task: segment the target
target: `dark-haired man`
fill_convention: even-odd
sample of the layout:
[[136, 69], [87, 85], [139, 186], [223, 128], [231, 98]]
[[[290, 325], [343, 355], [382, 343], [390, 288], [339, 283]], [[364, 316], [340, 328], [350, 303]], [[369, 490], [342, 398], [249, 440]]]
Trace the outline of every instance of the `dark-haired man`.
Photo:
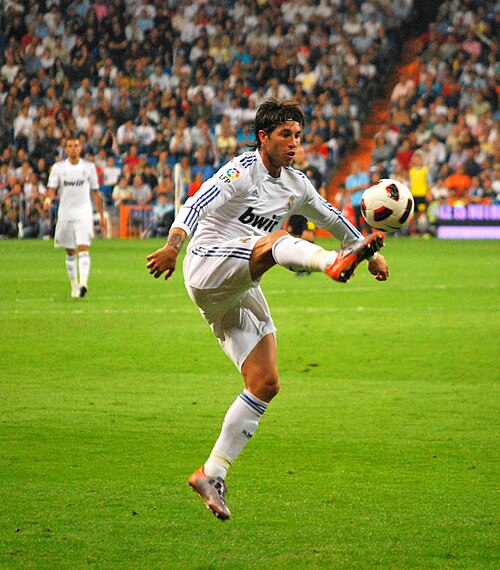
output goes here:
[[[383, 257], [376, 252], [383, 244], [382, 234], [373, 234], [365, 239], [334, 207], [321, 197], [303, 173], [291, 167], [304, 125], [304, 116], [301, 108], [296, 102], [268, 99], [259, 106], [255, 120], [255, 148], [232, 159], [211, 178], [181, 208], [170, 231], [167, 244], [147, 257], [149, 271], [156, 279], [164, 273], [168, 279], [175, 269], [177, 256], [186, 238], [194, 233], [184, 261], [184, 276], [188, 292], [217, 337], [222, 348], [242, 373], [245, 387], [228, 410], [218, 439], [206, 463], [189, 477], [189, 483], [219, 519], [226, 520], [231, 516], [225, 502], [227, 471], [255, 431], [270, 401], [279, 392], [279, 384], [276, 357], [275, 329], [267, 303], [259, 284], [264, 273], [277, 264], [293, 270], [321, 271], [337, 281], [346, 282], [362, 260], [369, 259], [368, 269], [380, 281], [388, 278], [388, 267]], [[346, 246], [338, 251], [328, 251], [316, 245], [292, 236], [280, 228], [285, 220], [294, 213], [302, 214], [337, 237]]]
[[92, 193], [99, 213], [101, 230], [105, 229], [105, 220], [103, 216], [103, 207], [95, 165], [91, 162], [81, 158], [82, 147], [78, 137], [69, 137], [65, 144], [66, 159], [54, 164], [50, 172], [47, 188], [47, 197], [45, 201], [45, 208], [49, 210], [52, 199], [59, 193], [59, 203], [55, 236], [55, 247], [64, 247], [66, 251], [66, 267], [71, 286], [71, 294], [73, 298], [84, 297], [87, 291], [90, 268], [90, 255], [89, 250], [93, 234], [93, 218]]

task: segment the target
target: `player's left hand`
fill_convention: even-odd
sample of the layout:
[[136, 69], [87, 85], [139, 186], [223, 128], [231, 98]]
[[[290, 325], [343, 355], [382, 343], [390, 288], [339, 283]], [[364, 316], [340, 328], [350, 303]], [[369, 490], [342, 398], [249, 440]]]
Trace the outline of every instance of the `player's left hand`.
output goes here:
[[368, 263], [368, 269], [372, 275], [375, 275], [376, 279], [380, 281], [384, 281], [388, 279], [389, 273], [388, 265], [383, 255], [378, 253], [375, 259]]

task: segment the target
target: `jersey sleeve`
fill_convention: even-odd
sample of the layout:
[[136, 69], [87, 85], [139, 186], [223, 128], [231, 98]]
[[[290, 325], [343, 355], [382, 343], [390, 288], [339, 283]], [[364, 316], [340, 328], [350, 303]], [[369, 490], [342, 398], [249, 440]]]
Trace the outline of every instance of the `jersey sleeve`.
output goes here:
[[50, 171], [47, 186], [47, 188], [52, 188], [56, 190], [58, 189], [60, 179], [58, 163], [55, 163], [52, 167]]
[[343, 244], [353, 242], [362, 239], [362, 235], [355, 226], [348, 221], [341, 212], [320, 195], [308, 180], [304, 180], [306, 187], [306, 195], [305, 199], [297, 209], [297, 213], [301, 214], [311, 221], [317, 226], [330, 232]]
[[248, 192], [247, 175], [237, 162], [236, 158], [225, 165], [215, 174], [210, 178], [204, 182], [194, 196], [190, 197], [180, 209], [171, 228], [177, 227], [185, 231], [188, 236], [192, 234], [198, 222], [203, 219], [210, 213], [214, 211], [233, 197], [240, 193]]

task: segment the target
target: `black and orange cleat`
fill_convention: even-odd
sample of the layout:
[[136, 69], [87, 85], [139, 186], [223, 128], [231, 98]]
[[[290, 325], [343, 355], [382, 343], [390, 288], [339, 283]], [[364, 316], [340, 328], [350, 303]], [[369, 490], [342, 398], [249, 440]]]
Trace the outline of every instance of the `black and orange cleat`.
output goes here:
[[349, 245], [339, 250], [337, 257], [332, 265], [329, 266], [325, 271], [328, 276], [336, 281], [345, 283], [349, 281], [359, 263], [371, 257], [384, 246], [384, 233], [377, 232], [370, 235], [363, 240]]
[[207, 506], [219, 520], [225, 521], [230, 519], [230, 512], [225, 503], [225, 496], [227, 492], [227, 488], [224, 481], [221, 477], [211, 477], [206, 475], [203, 466], [189, 476], [188, 484], [201, 496]]

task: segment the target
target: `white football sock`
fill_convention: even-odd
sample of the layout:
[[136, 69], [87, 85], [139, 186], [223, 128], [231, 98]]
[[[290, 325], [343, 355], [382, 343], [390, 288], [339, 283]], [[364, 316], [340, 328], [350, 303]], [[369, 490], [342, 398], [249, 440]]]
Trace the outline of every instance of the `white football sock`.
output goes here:
[[204, 471], [206, 475], [225, 478], [228, 469], [240, 453], [257, 428], [260, 420], [268, 405], [244, 389], [226, 413], [220, 435], [208, 459], [204, 465]]
[[303, 270], [324, 272], [335, 260], [338, 252], [325, 250], [319, 246], [302, 239], [291, 236], [283, 236], [275, 242], [272, 248], [272, 254], [274, 259], [278, 264], [294, 271], [299, 271]]
[[88, 251], [83, 251], [78, 253], [78, 263], [80, 279], [79, 285], [82, 286], [87, 287], [89, 274], [90, 270], [90, 255]]
[[66, 266], [67, 272], [72, 288], [76, 288], [78, 285], [78, 279], [77, 266], [76, 255], [70, 255], [66, 254]]

